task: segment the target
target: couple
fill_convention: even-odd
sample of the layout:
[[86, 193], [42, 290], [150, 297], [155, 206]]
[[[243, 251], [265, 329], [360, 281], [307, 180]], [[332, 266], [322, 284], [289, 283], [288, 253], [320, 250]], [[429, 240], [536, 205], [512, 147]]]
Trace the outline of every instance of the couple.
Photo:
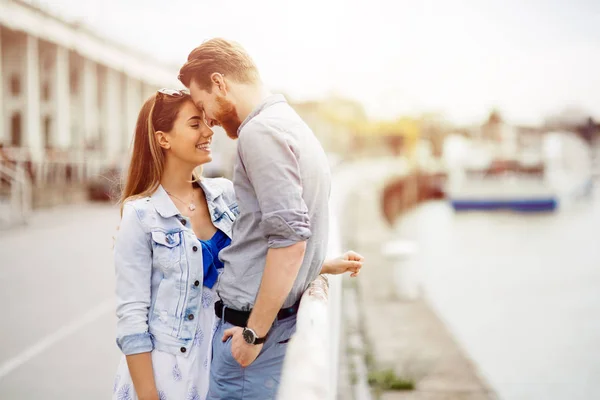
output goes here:
[[[144, 103], [138, 117], [128, 175], [121, 199], [121, 222], [115, 245], [117, 312], [117, 344], [124, 354], [118, 369], [113, 390], [113, 399], [123, 400], [144, 399], [165, 400], [270, 399], [276, 396], [287, 344], [294, 332], [299, 301], [309, 284], [321, 273], [337, 274], [349, 272], [355, 277], [362, 265], [362, 256], [349, 252], [335, 259], [324, 261], [327, 247], [330, 174], [325, 153], [310, 129], [280, 95], [271, 95], [262, 84], [257, 68], [247, 53], [236, 43], [214, 38], [193, 49], [178, 78], [191, 92], [161, 89]], [[222, 126], [230, 138], [238, 140], [233, 183], [223, 178], [201, 178], [200, 166], [211, 161], [212, 126]]]

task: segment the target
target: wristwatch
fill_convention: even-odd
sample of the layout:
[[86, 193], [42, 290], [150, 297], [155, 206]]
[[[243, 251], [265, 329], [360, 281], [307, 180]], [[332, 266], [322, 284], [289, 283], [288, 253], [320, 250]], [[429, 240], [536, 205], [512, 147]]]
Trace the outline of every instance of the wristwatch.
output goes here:
[[244, 339], [246, 343], [253, 345], [257, 345], [262, 344], [266, 341], [266, 336], [262, 338], [258, 337], [255, 331], [250, 328], [247, 327], [243, 329], [243, 333], [242, 334]]

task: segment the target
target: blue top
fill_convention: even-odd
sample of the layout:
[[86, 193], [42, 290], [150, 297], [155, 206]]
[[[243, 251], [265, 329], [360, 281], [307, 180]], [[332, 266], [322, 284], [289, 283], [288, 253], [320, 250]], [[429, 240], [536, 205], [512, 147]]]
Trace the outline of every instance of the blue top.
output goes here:
[[199, 240], [202, 246], [204, 276], [203, 285], [209, 288], [212, 288], [216, 282], [218, 277], [218, 269], [222, 269], [224, 266], [218, 256], [220, 251], [231, 244], [231, 239], [218, 228], [217, 231], [210, 240]]

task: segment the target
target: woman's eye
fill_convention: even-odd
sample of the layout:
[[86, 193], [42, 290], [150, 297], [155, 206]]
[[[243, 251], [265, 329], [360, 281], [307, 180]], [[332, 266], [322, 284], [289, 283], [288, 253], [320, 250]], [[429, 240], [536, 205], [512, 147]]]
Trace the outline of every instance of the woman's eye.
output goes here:
[[197, 124], [195, 124], [190, 126], [194, 129], [200, 128], [199, 127], [199, 125]]

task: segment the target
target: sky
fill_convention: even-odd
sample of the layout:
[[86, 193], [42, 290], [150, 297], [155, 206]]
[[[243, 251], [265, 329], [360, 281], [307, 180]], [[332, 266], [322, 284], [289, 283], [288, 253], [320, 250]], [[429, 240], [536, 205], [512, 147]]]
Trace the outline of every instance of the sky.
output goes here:
[[438, 113], [451, 122], [461, 124], [477, 123], [486, 118], [492, 108], [498, 109], [505, 118], [513, 123], [534, 124], [568, 107], [579, 108], [600, 120], [600, 2], [592, 0], [412, 0], [306, 0], [296, 1], [270, 0], [52, 0], [38, 0], [36, 4], [66, 19], [81, 21], [102, 35], [126, 44], [176, 66], [182, 64], [191, 50], [205, 40], [217, 36], [239, 41], [249, 52], [259, 67], [264, 81], [273, 90], [282, 91], [295, 100], [317, 99], [333, 95], [350, 97], [362, 102], [371, 117], [384, 118], [428, 112]]

